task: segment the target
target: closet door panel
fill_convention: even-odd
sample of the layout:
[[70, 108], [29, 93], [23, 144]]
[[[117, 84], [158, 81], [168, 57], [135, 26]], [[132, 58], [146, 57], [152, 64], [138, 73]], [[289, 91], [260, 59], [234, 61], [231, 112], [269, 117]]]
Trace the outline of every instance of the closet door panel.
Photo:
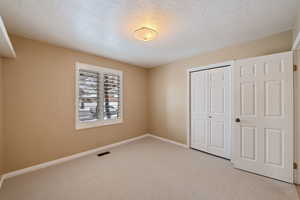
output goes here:
[[206, 96], [207, 98], [208, 90], [208, 73], [205, 71], [201, 71], [199, 72], [195, 72], [191, 74], [191, 147], [197, 149], [204, 151], [206, 151], [207, 147], [207, 143], [208, 121], [208, 102]]
[[230, 153], [229, 150], [229, 127], [230, 118], [229, 113], [229, 68], [218, 68], [209, 70], [208, 69], [209, 77], [208, 83], [209, 91], [208, 99], [209, 103], [209, 121], [210, 127], [208, 133], [208, 145], [207, 152], [223, 157], [228, 158]]

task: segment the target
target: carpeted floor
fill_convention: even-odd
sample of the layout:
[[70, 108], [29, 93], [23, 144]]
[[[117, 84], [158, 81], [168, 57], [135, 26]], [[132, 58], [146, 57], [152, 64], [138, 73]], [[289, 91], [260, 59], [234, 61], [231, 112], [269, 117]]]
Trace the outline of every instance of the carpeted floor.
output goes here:
[[111, 154], [100, 157], [96, 155], [88, 156], [62, 164], [12, 178], [5, 181], [0, 192], [0, 199], [3, 200], [294, 200], [298, 199], [297, 192], [295, 186], [293, 185], [234, 169], [229, 161], [215, 157], [193, 150], [187, 149], [152, 138], [145, 138], [128, 144], [111, 149]]

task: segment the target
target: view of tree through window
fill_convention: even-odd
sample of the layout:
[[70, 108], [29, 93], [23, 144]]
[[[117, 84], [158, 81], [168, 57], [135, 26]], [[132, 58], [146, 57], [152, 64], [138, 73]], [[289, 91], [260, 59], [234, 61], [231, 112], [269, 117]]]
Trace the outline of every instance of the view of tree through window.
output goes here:
[[120, 119], [121, 115], [121, 85], [120, 87], [121, 81], [120, 74], [111, 72], [107, 72], [102, 68], [98, 70], [83, 69], [79, 69], [78, 74], [78, 89], [79, 87], [78, 96], [78, 116], [79, 122], [107, 121], [112, 120], [116, 120]]

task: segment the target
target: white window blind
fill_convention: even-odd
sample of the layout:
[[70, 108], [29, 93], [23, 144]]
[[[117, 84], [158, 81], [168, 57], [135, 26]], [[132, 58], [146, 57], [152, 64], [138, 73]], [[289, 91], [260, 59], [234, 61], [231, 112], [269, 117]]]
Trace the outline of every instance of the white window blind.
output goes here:
[[122, 71], [114, 70], [107, 68], [98, 67], [80, 63], [78, 63], [76, 68], [77, 72], [76, 83], [77, 89], [76, 94], [76, 127], [79, 129], [111, 124], [123, 122], [122, 121]]
[[116, 119], [120, 118], [120, 76], [112, 73], [104, 73], [103, 79], [104, 83], [104, 95], [103, 93], [104, 98], [103, 107], [104, 107], [103, 114], [103, 119], [105, 120]]
[[88, 121], [93, 121], [99, 119], [99, 108], [100, 100], [99, 93], [100, 89], [99, 84], [99, 77], [100, 77], [99, 73], [90, 71], [83, 70], [79, 70], [80, 77], [79, 80], [79, 119], [81, 122]]

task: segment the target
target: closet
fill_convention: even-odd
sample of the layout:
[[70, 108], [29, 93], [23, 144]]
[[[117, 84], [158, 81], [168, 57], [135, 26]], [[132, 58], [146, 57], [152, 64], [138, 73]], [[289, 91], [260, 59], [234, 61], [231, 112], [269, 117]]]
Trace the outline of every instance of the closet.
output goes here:
[[217, 64], [205, 67], [199, 67], [188, 70], [189, 90], [189, 124], [188, 129], [189, 147], [198, 150], [225, 158], [230, 159], [234, 167], [262, 175], [291, 183], [293, 182], [294, 142], [294, 128], [293, 79], [293, 52], [285, 52], [277, 54], [231, 61], [224, 64]]
[[221, 66], [216, 68], [194, 71], [191, 75], [191, 144], [191, 148], [197, 149], [203, 151], [226, 158], [230, 158], [230, 84], [230, 66]]

